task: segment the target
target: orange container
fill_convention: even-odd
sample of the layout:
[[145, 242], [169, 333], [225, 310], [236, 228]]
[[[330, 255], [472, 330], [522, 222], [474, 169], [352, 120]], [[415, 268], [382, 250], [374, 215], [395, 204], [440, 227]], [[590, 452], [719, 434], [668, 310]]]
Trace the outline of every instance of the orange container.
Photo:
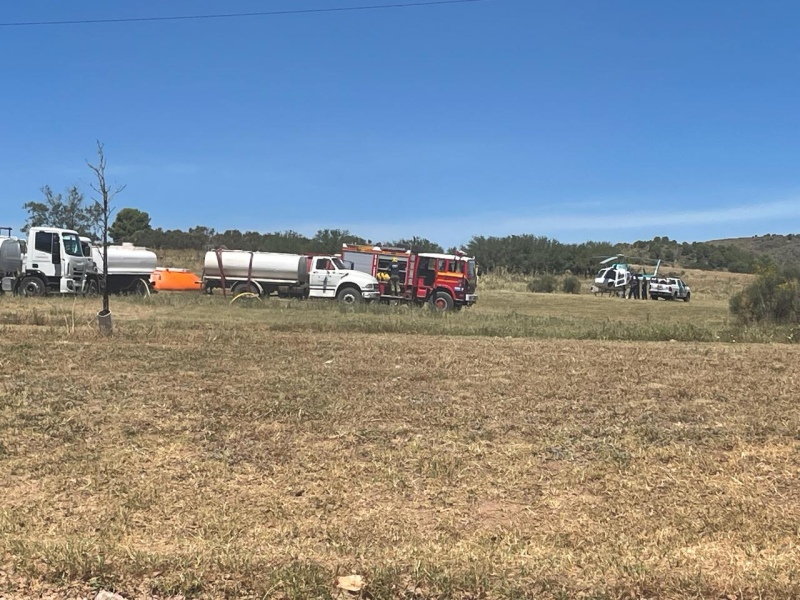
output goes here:
[[151, 274], [150, 279], [155, 290], [160, 291], [200, 291], [202, 283], [199, 277], [187, 269], [165, 268], [158, 268]]

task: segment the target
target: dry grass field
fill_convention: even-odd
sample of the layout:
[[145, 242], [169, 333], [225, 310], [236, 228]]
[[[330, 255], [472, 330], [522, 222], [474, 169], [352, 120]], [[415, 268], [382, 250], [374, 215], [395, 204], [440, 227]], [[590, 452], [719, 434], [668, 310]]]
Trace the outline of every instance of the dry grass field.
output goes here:
[[[712, 298], [716, 300], [727, 299], [734, 293], [741, 290], [748, 283], [753, 280], [754, 275], [714, 271], [664, 267], [661, 271], [662, 275], [680, 277], [691, 287], [693, 294], [708, 299]], [[482, 290], [525, 292], [531, 277], [517, 274], [499, 273], [490, 273], [482, 276], [480, 286]], [[581, 278], [581, 294], [589, 294], [592, 284], [592, 278]], [[196, 263], [190, 255], [186, 255], [189, 262]], [[560, 276], [559, 281], [564, 279]]]
[[796, 408], [800, 348], [784, 343], [783, 330], [744, 330], [728, 321], [725, 300], [711, 293], [688, 304], [486, 291], [476, 308], [446, 317], [408, 309], [345, 311], [326, 303], [270, 301], [232, 306], [221, 298], [160, 294], [150, 300], [112, 299], [116, 330], [112, 339], [99, 338], [91, 321], [100, 301], [0, 299], [0, 598], [85, 597], [101, 587], [137, 597], [320, 598], [336, 596], [336, 575], [361, 574], [364, 598], [784, 598], [800, 596], [800, 441], [800, 413]]

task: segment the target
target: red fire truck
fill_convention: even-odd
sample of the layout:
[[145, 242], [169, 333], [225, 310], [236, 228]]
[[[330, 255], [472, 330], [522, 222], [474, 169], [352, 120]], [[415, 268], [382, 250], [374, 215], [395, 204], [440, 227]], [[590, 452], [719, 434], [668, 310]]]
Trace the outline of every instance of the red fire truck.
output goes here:
[[[341, 258], [346, 262], [352, 263], [352, 269], [372, 275], [379, 280], [382, 302], [412, 302], [417, 304], [430, 303], [433, 307], [443, 310], [457, 309], [474, 304], [477, 300], [476, 289], [477, 283], [475, 259], [460, 253], [452, 255], [448, 254], [420, 252], [403, 248], [384, 247], [368, 245], [353, 245], [343, 244]], [[393, 295], [388, 276], [393, 259], [397, 259], [400, 273], [399, 295]]]

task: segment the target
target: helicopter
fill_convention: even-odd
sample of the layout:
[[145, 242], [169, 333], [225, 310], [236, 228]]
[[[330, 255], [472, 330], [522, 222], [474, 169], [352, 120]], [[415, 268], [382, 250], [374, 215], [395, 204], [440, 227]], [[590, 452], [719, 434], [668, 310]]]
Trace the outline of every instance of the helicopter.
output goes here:
[[[604, 258], [599, 263], [604, 266], [597, 272], [592, 288], [592, 292], [596, 294], [603, 293], [610, 293], [613, 295], [624, 295], [626, 290], [630, 285], [635, 273], [633, 272], [627, 256], [620, 254]], [[641, 274], [636, 273], [637, 276], [646, 280], [657, 277], [658, 271], [661, 263], [660, 259], [656, 261], [655, 269], [652, 274], [645, 273], [643, 268]], [[652, 259], [637, 259], [638, 262], [644, 262]]]

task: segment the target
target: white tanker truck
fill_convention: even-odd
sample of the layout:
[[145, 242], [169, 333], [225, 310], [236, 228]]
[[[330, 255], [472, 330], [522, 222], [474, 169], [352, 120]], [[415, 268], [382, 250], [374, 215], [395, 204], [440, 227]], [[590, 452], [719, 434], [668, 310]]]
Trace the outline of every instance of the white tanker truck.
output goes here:
[[215, 288], [230, 289], [235, 294], [248, 292], [260, 295], [276, 294], [283, 297], [322, 298], [336, 299], [345, 304], [352, 304], [379, 299], [380, 293], [378, 280], [371, 275], [347, 268], [340, 258], [326, 255], [307, 255], [231, 250], [208, 251], [204, 258], [203, 287], [210, 294]]
[[30, 227], [27, 240], [11, 236], [11, 228], [0, 228], [0, 234], [7, 231], [7, 235], [0, 235], [0, 289], [6, 293], [13, 293], [29, 296], [38, 296], [50, 293], [72, 294], [82, 290], [89, 272], [91, 261], [83, 255], [78, 234], [72, 230], [48, 227]]
[[[155, 253], [143, 247], [137, 247], [130, 243], [123, 243], [119, 245], [111, 245], [107, 246], [108, 256], [108, 273], [105, 283], [110, 293], [124, 293], [128, 292], [146, 294], [153, 292], [153, 284], [150, 279], [150, 275], [157, 269], [157, 257]], [[94, 244], [86, 237], [80, 237], [83, 254], [90, 257], [92, 264], [88, 278], [86, 290], [90, 293], [96, 293], [103, 289], [103, 248]]]

